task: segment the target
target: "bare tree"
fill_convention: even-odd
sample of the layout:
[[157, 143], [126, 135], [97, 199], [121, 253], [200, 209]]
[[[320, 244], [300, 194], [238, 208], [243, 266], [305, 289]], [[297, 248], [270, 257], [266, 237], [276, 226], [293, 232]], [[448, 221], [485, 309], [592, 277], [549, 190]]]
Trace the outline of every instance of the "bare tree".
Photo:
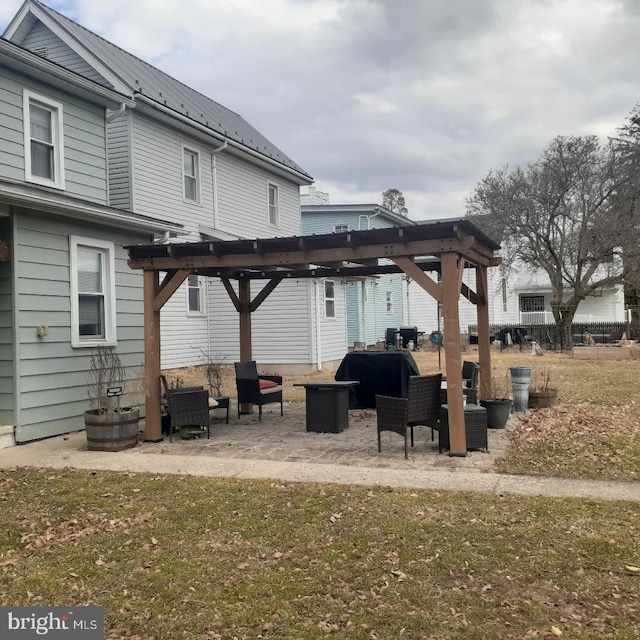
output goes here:
[[402, 192], [394, 188], [390, 188], [382, 193], [382, 205], [393, 212], [404, 216], [408, 216], [408, 209], [406, 208], [405, 199]]
[[536, 269], [543, 269], [550, 279], [552, 292], [551, 306], [556, 324], [561, 328], [566, 345], [572, 342], [570, 328], [579, 302], [607, 287], [625, 282], [631, 265], [624, 257], [638, 253], [636, 234], [632, 231], [638, 228], [636, 208], [629, 205], [629, 188], [638, 178], [638, 163], [631, 163], [622, 148], [613, 141], [601, 144], [595, 136], [574, 137], [556, 137], [543, 151], [539, 159], [526, 167], [505, 168], [490, 172], [479, 184], [467, 202], [467, 212], [480, 227], [495, 237], [502, 235], [503, 257], [508, 263], [516, 258]]

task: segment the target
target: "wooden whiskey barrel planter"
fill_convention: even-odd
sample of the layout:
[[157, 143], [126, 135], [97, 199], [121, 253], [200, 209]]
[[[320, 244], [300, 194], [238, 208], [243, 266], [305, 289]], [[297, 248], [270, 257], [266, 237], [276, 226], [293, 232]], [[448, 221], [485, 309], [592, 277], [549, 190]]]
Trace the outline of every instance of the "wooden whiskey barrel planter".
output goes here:
[[85, 423], [88, 449], [95, 451], [120, 451], [135, 447], [138, 441], [139, 421], [139, 409], [132, 410], [119, 413], [107, 414], [98, 414], [91, 411], [85, 412]]

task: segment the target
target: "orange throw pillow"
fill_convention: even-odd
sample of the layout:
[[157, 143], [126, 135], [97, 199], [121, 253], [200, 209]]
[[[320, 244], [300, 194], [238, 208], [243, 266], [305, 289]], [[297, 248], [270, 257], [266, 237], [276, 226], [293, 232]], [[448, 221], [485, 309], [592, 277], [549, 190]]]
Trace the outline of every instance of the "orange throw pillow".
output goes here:
[[269, 380], [260, 379], [259, 382], [259, 387], [262, 391], [262, 389], [267, 389], [272, 388], [278, 386], [278, 385], [275, 381]]

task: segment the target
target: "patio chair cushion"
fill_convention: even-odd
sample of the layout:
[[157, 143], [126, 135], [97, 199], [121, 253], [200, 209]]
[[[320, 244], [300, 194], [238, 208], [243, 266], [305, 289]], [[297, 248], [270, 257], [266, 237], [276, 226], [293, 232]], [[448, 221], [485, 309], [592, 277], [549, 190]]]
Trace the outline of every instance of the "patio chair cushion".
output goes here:
[[267, 395], [282, 392], [283, 388], [282, 385], [275, 384], [275, 385], [260, 389], [260, 394], [263, 395]]
[[210, 409], [217, 407], [219, 404], [213, 397], [209, 397], [208, 400], [208, 405]]
[[262, 393], [262, 391], [276, 387], [278, 385], [275, 381], [271, 380], [263, 379], [259, 379], [259, 387], [261, 391]]

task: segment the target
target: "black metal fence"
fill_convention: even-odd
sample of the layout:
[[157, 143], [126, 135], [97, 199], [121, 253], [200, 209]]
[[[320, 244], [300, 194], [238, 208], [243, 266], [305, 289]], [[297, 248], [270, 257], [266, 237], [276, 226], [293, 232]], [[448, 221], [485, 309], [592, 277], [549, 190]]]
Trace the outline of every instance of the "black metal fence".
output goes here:
[[[513, 345], [517, 347], [534, 341], [549, 350], [561, 351], [566, 350], [572, 346], [567, 344], [562, 329], [555, 325], [539, 324], [534, 325], [516, 324], [490, 324], [490, 331], [491, 341], [500, 341], [502, 347]], [[638, 339], [640, 335], [639, 325], [622, 322], [598, 322], [584, 323], [572, 323], [571, 330], [573, 344], [583, 344], [589, 341], [589, 336], [597, 343], [613, 343], [619, 340], [626, 334], [627, 339]], [[475, 335], [477, 342], [477, 325], [468, 325], [469, 336], [472, 343]]]

